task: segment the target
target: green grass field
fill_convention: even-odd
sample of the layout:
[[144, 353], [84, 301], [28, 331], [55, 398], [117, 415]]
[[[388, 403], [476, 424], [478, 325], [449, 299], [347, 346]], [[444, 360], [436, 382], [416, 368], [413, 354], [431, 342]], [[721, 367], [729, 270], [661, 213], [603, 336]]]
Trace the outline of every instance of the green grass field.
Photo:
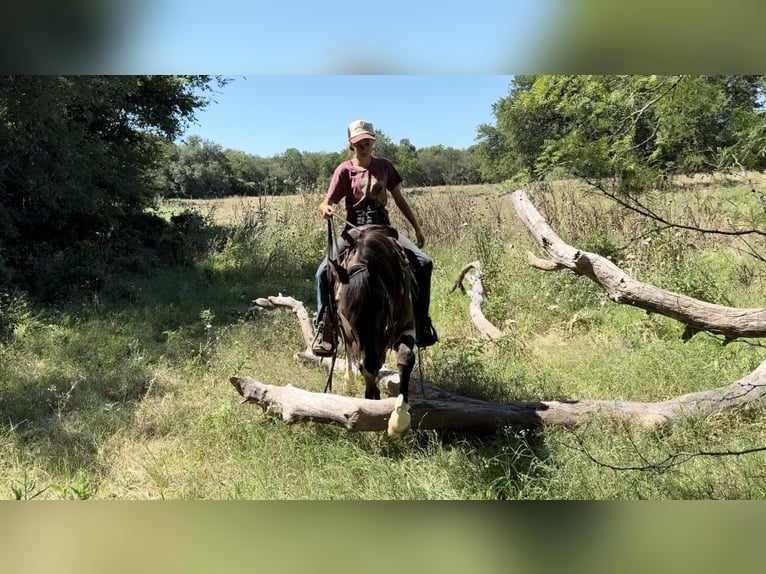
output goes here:
[[[647, 464], [677, 452], [732, 451], [766, 444], [764, 410], [755, 406], [650, 432], [593, 419], [574, 430], [550, 427], [522, 436], [506, 432], [480, 437], [454, 433], [415, 432], [398, 441], [377, 433], [354, 433], [317, 423], [288, 426], [241, 400], [227, 379], [242, 374], [272, 385], [290, 384], [321, 392], [326, 372], [300, 363], [293, 356], [304, 347], [298, 323], [286, 309], [250, 317], [247, 312], [253, 299], [281, 293], [295, 297], [314, 310], [314, 271], [324, 252], [326, 228], [316, 212], [319, 194], [287, 198], [240, 198], [203, 202], [167, 202], [158, 207], [167, 216], [192, 208], [203, 215], [215, 236], [206, 255], [193, 264], [145, 276], [118, 276], [88, 301], [42, 309], [13, 293], [0, 301], [4, 330], [0, 345], [0, 499], [39, 499], [748, 499], [765, 497], [766, 454], [696, 457], [669, 469], [638, 472], [611, 468]], [[516, 218], [505, 187], [466, 188], [413, 190], [408, 197], [421, 220], [434, 263], [432, 314], [442, 340], [424, 355], [423, 374], [446, 389], [489, 400], [612, 399], [659, 401], [693, 391], [725, 385], [751, 372], [766, 356], [758, 340], [726, 345], [705, 333], [681, 343], [682, 324], [613, 303], [585, 277], [535, 270], [526, 263], [526, 250], [540, 253]], [[747, 254], [744, 243], [653, 226], [599, 198], [571, 181], [529, 191], [535, 204], [562, 238], [572, 245], [609, 256], [636, 279], [703, 299], [736, 307], [764, 306], [766, 266]], [[697, 226], [763, 225], [763, 211], [747, 182], [723, 178], [689, 181], [684, 193], [657, 199], [668, 214]], [[470, 321], [467, 297], [448, 291], [463, 265], [478, 258], [484, 268], [485, 314], [505, 334], [497, 340], [481, 340]], [[394, 224], [408, 228], [396, 213]], [[764, 244], [750, 243], [763, 255]]]

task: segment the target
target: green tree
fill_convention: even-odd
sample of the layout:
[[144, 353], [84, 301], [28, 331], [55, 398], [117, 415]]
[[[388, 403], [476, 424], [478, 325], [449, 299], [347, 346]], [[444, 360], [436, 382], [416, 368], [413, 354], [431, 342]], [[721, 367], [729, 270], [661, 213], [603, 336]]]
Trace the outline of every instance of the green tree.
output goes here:
[[235, 179], [237, 188], [241, 190], [243, 195], [257, 195], [263, 192], [268, 171], [268, 160], [237, 150], [225, 149], [224, 153], [231, 168]]
[[151, 170], [161, 156], [162, 140], [172, 141], [188, 125], [197, 109], [207, 104], [214, 79], [206, 76], [3, 76], [0, 80], [0, 249], [0, 282], [53, 296], [64, 283], [95, 288], [103, 278], [104, 265], [123, 259], [129, 251], [141, 248], [162, 232], [162, 226], [144, 213], [154, 200]]
[[398, 147], [389, 136], [382, 131], [376, 129], [375, 131], [376, 137], [374, 149], [377, 156], [385, 158], [398, 165]]
[[160, 193], [167, 197], [196, 198], [211, 198], [242, 194], [246, 189], [243, 181], [237, 177], [229, 157], [222, 149], [220, 145], [192, 134], [183, 144], [175, 147], [169, 154], [161, 171], [160, 184]]
[[417, 148], [411, 143], [409, 139], [404, 138], [399, 141], [395, 156], [397, 160], [396, 166], [406, 185], [415, 185], [418, 156]]
[[465, 185], [478, 182], [480, 179], [478, 167], [478, 160], [472, 150], [461, 150], [450, 147], [446, 147], [441, 150], [442, 175], [445, 185]]
[[496, 179], [512, 177], [526, 179], [542, 177], [554, 170], [583, 177], [616, 182], [620, 189], [633, 190], [652, 185], [665, 175], [676, 173], [708, 172], [728, 168], [739, 162], [750, 169], [763, 166], [763, 113], [762, 108], [763, 78], [759, 76], [517, 76], [508, 95], [493, 106], [497, 126], [480, 126], [477, 150], [483, 175]]
[[303, 152], [303, 162], [305, 182], [301, 187], [301, 191], [315, 190], [323, 188], [327, 185], [321, 178], [323, 159], [324, 154], [319, 152]]
[[516, 75], [509, 89], [509, 95], [493, 104], [493, 113], [497, 119], [496, 126], [482, 124], [477, 131], [478, 143], [475, 147], [482, 176], [493, 181], [501, 181], [509, 179], [529, 179], [535, 177], [537, 159], [544, 147], [546, 141], [556, 138], [561, 122], [560, 115], [555, 112], [554, 103], [543, 94], [533, 91], [537, 76]]
[[413, 179], [412, 185], [427, 186], [436, 186], [444, 184], [444, 174], [446, 166], [442, 152], [443, 146], [432, 146], [425, 148], [421, 148], [418, 153], [418, 159], [416, 175]]
[[[757, 143], [754, 148], [748, 141], [752, 130], [763, 125], [763, 118], [758, 118], [759, 96], [762, 89], [759, 76], [701, 76], [680, 78], [673, 86], [673, 93], [657, 102], [654, 114], [656, 123], [656, 149], [652, 150], [652, 158], [664, 169], [687, 173], [716, 171], [730, 167], [735, 158], [740, 158], [751, 168], [760, 169], [764, 165], [757, 157]], [[763, 149], [764, 140], [762, 138], [759, 147]]]
[[333, 152], [322, 154], [320, 162], [320, 168], [317, 183], [319, 189], [324, 192], [327, 188], [334, 171], [339, 164], [349, 157], [349, 152], [345, 151], [343, 152]]
[[316, 187], [321, 169], [320, 153], [302, 152], [295, 148], [289, 148], [282, 154], [273, 158], [274, 164], [274, 171], [286, 186], [285, 193], [297, 193]]

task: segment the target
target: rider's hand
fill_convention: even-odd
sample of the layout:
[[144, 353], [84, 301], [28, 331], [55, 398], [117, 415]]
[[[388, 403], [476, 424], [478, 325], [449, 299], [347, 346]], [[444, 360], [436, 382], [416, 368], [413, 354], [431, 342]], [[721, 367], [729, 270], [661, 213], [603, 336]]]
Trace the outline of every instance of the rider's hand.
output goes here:
[[423, 247], [425, 243], [425, 238], [421, 230], [417, 230], [416, 233], [416, 243], [419, 248]]
[[334, 213], [334, 207], [331, 205], [324, 203], [320, 206], [320, 211], [322, 215], [325, 219], [329, 219], [333, 217]]

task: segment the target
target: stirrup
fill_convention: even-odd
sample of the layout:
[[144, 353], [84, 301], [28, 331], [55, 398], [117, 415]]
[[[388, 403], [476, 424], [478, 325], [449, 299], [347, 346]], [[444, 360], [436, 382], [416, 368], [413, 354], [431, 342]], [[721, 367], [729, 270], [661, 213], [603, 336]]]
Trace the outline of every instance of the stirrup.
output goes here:
[[311, 350], [314, 355], [320, 357], [331, 357], [335, 352], [335, 346], [332, 340], [324, 340], [325, 329], [324, 322], [320, 322], [317, 326], [316, 334], [313, 341], [312, 340]]
[[418, 347], [430, 347], [438, 341], [438, 335], [429, 317], [423, 323], [418, 330], [416, 343]]

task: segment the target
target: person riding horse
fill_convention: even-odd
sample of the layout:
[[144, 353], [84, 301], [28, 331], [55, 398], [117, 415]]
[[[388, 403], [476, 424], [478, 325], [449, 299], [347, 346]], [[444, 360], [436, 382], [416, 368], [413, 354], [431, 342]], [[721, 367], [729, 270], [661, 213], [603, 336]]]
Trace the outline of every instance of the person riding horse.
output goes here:
[[[348, 147], [355, 154], [352, 158], [338, 165], [334, 172], [324, 199], [319, 206], [319, 211], [325, 219], [331, 219], [335, 213], [335, 206], [344, 200], [347, 214], [345, 227], [338, 240], [336, 256], [340, 256], [349, 244], [349, 230], [356, 226], [371, 224], [391, 225], [387, 209], [388, 194], [415, 231], [417, 245], [399, 231], [398, 240], [406, 252], [412, 267], [416, 284], [414, 291], [416, 334], [416, 344], [420, 347], [429, 347], [439, 340], [429, 314], [431, 277], [433, 266], [432, 259], [420, 249], [425, 243], [425, 238], [413, 211], [402, 193], [402, 178], [390, 160], [373, 155], [373, 146], [376, 139], [372, 123], [364, 120], [357, 120], [348, 125]], [[317, 306], [317, 335], [312, 345], [312, 352], [318, 356], [330, 356], [335, 352], [336, 338], [334, 319], [328, 311], [331, 286], [327, 272], [328, 260], [326, 256], [316, 270]]]

